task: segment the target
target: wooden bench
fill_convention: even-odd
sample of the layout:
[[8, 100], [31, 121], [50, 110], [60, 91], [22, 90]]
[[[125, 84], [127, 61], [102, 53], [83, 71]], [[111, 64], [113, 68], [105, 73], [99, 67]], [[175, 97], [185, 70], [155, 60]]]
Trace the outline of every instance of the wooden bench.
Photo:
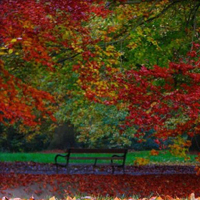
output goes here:
[[[78, 161], [85, 160], [91, 160], [94, 162], [93, 167], [96, 167], [97, 165], [109, 165], [112, 167], [112, 174], [114, 173], [115, 169], [115, 167], [119, 167], [123, 168], [123, 173], [125, 173], [125, 164], [127, 152], [129, 150], [125, 149], [68, 149], [65, 155], [61, 154], [57, 154], [55, 157], [55, 163], [58, 173], [58, 167], [66, 167], [68, 172], [69, 172], [69, 165], [74, 163], [70, 161], [74, 160], [80, 160]], [[60, 163], [57, 161], [61, 158], [67, 159], [65, 163]], [[100, 156], [102, 155], [96, 156], [98, 154], [111, 154], [109, 155], [104, 156], [106, 155]], [[101, 162], [101, 164], [97, 162], [99, 161], [99, 160], [104, 160], [104, 163], [102, 164], [102, 161]], [[105, 161], [110, 159], [110, 163], [106, 163]], [[83, 154], [88, 154], [84, 156], [82, 156], [80, 155]], [[120, 164], [119, 162], [117, 163], [113, 161], [115, 161], [120, 161]], [[77, 165], [83, 165], [83, 163], [81, 163]], [[78, 156], [74, 155], [76, 154], [80, 154]], [[94, 156], [92, 156], [92, 154], [97, 154]]]

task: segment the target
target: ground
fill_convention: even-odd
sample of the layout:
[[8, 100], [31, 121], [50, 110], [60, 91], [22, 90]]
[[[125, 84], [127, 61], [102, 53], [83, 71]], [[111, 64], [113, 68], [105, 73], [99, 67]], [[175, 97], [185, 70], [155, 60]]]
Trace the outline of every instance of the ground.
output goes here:
[[142, 197], [156, 195], [168, 195], [182, 197], [187, 196], [194, 191], [196, 196], [200, 196], [200, 177], [197, 176], [193, 166], [177, 166], [179, 165], [169, 166], [164, 165], [162, 166], [151, 165], [143, 166], [126, 166], [126, 171], [124, 175], [121, 169], [117, 169], [114, 175], [111, 174], [111, 167], [95, 168], [91, 166], [72, 166], [69, 175], [65, 168], [60, 168], [58, 175], [56, 172], [56, 167], [52, 164], [42, 164], [30, 162], [28, 163], [21, 162], [9, 163], [2, 162], [0, 165], [0, 199], [4, 196], [12, 197], [29, 198], [33, 195], [37, 199], [41, 199], [55, 196], [59, 198], [63, 198], [67, 196], [74, 196], [75, 194], [79, 194], [83, 196], [93, 196], [102, 195], [124, 197], [128, 197], [134, 195], [138, 195]]

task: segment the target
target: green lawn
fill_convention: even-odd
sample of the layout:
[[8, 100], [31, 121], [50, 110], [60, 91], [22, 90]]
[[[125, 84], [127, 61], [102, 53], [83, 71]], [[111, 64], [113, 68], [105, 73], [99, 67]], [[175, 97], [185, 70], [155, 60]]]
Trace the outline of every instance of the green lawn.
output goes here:
[[[133, 164], [135, 159], [139, 157], [142, 158], [150, 159], [150, 164], [192, 164], [196, 163], [195, 160], [196, 155], [190, 155], [191, 160], [187, 161], [184, 161], [184, 158], [178, 157], [176, 157], [172, 155], [167, 151], [160, 151], [159, 155], [157, 156], [152, 156], [150, 155], [150, 151], [137, 151], [133, 152], [130, 152], [127, 154], [126, 165], [131, 165]], [[54, 158], [56, 154], [57, 153], [0, 153], [0, 162], [5, 161], [13, 162], [16, 161], [23, 161], [28, 162], [33, 161], [31, 162], [48, 163], [54, 163]], [[86, 163], [90, 162], [90, 161], [85, 160]], [[91, 155], [88, 156], [95, 156], [95, 154]], [[91, 163], [95, 162], [91, 160]], [[80, 161], [83, 162], [84, 160]], [[87, 156], [87, 154], [84, 155]], [[103, 155], [104, 154], [100, 155], [103, 156]]]

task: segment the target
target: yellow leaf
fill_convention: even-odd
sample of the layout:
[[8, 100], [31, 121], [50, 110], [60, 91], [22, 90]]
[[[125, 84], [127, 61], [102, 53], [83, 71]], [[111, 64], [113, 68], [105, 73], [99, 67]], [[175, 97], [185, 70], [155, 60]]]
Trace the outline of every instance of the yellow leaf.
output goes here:
[[[140, 165], [138, 166], [147, 165], [149, 163], [149, 159], [143, 158], [139, 158], [137, 157], [134, 162], [135, 165]], [[161, 200], [160, 198], [159, 200]]]
[[17, 40], [18, 39], [13, 39], [12, 38], [11, 43], [15, 43]]
[[151, 111], [151, 109], [148, 109], [146, 112], [148, 115]]
[[67, 196], [66, 200], [71, 200], [73, 199], [69, 196]]
[[54, 196], [50, 198], [48, 199], [50, 200], [56, 200], [55, 196]]
[[158, 103], [156, 102], [154, 102], [149, 106], [152, 107]]
[[112, 54], [114, 53], [106, 52], [105, 51], [105, 55], [110, 56], [114, 55]]
[[13, 53], [13, 49], [9, 49], [8, 53], [11, 54]]
[[118, 14], [117, 19], [121, 21], [122, 19], [123, 21], [124, 17], [121, 13], [121, 15], [119, 15]]
[[137, 30], [138, 35], [143, 35], [143, 31], [142, 31], [141, 27], [137, 27], [136, 32]]
[[150, 151], [150, 155], [151, 155], [155, 156], [159, 154], [159, 151], [157, 151], [154, 149]]
[[110, 45], [106, 47], [106, 51], [114, 51], [115, 49], [116, 48], [112, 45]]
[[154, 196], [149, 199], [150, 200], [156, 200], [158, 198]]
[[7, 53], [3, 52], [0, 52], [0, 55], [5, 55]]
[[135, 49], [138, 45], [134, 42], [131, 42], [126, 46], [131, 49]]
[[69, 39], [71, 37], [72, 33], [71, 31], [65, 31], [65, 34], [64, 32], [63, 37], [64, 41], [65, 39]]
[[127, 90], [129, 88], [128, 85], [124, 85], [124, 86]]
[[166, 195], [164, 199], [169, 200], [173, 200], [175, 199], [170, 196], [168, 194], [167, 197]]
[[83, 52], [83, 49], [79, 48], [74, 49], [79, 53]]

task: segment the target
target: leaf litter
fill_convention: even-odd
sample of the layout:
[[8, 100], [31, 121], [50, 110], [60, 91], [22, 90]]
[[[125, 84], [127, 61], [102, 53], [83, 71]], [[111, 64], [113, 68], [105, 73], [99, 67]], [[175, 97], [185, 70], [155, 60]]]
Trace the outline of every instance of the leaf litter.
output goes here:
[[0, 198], [6, 197], [8, 198], [12, 198], [16, 197], [28, 199], [33, 195], [37, 199], [48, 199], [53, 196], [59, 199], [66, 199], [66, 197], [87, 197], [88, 200], [94, 197], [102, 197], [113, 198], [117, 197], [120, 199], [136, 197], [135, 199], [147, 198], [153, 200], [153, 197], [157, 198], [158, 197], [166, 199], [177, 199], [177, 197], [182, 198], [188, 197], [191, 193], [195, 193], [196, 196], [200, 196], [200, 177], [195, 174], [194, 166], [126, 166], [126, 174], [122, 174], [121, 170], [117, 170], [113, 176], [111, 173], [111, 169], [107, 168], [92, 169], [91, 166], [81, 169], [71, 170], [71, 174], [67, 174], [65, 170], [61, 168], [59, 173], [57, 174], [53, 165], [47, 164], [29, 163], [27, 167], [27, 163], [15, 162], [17, 163], [0, 163]]

